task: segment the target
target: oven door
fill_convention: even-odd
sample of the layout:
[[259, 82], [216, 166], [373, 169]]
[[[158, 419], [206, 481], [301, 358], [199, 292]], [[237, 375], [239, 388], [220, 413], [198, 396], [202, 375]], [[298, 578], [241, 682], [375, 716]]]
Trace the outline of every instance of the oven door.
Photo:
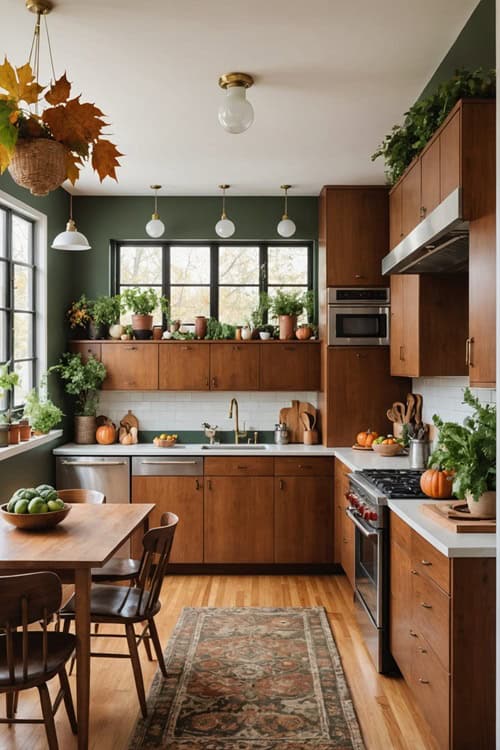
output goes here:
[[354, 514], [351, 509], [347, 509], [346, 513], [355, 526], [355, 591], [362, 601], [374, 624], [378, 628], [385, 627], [383, 609], [383, 529], [374, 529], [361, 518]]
[[328, 345], [389, 345], [389, 332], [390, 310], [389, 306], [356, 306], [330, 305], [328, 309], [329, 318], [328, 323]]

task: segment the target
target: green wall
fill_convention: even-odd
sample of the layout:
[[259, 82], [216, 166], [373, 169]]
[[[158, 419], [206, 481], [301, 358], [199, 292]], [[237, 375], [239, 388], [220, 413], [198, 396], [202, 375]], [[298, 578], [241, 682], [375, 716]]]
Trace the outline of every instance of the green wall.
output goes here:
[[485, 69], [492, 69], [496, 67], [495, 48], [495, 0], [480, 0], [455, 42], [441, 62], [434, 74], [420, 95], [419, 100], [431, 94], [441, 82], [445, 81], [452, 77], [456, 69], [463, 68], [472, 70], [481, 67]]
[[[152, 197], [78, 197], [74, 200], [74, 215], [78, 227], [87, 237], [92, 248], [76, 258], [74, 294], [84, 292], [91, 296], [109, 293], [109, 240], [148, 240], [144, 226], [150, 218], [154, 206]], [[158, 201], [159, 214], [166, 226], [164, 240], [210, 240], [217, 239], [214, 229], [221, 212], [221, 197], [161, 197]], [[226, 211], [237, 227], [231, 240], [245, 240], [280, 239], [275, 228], [283, 213], [283, 197], [227, 197]], [[318, 199], [314, 197], [293, 197], [289, 197], [288, 212], [297, 225], [296, 239], [317, 240]]]

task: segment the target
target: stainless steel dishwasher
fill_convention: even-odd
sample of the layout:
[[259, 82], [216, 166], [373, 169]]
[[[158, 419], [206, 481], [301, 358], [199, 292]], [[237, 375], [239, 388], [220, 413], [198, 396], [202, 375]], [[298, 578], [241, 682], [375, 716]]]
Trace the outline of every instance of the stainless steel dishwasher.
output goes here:
[[[58, 489], [72, 489], [81, 488], [94, 490], [102, 492], [106, 497], [106, 503], [130, 503], [130, 457], [56, 456], [56, 485]], [[128, 540], [115, 554], [119, 557], [130, 557], [130, 544]]]

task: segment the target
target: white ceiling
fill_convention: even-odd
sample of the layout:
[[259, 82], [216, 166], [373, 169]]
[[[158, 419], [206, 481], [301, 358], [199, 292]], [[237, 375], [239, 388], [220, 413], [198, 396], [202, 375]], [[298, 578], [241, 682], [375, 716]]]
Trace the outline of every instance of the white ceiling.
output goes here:
[[[74, 193], [106, 195], [146, 194], [151, 183], [162, 183], [166, 195], [214, 195], [220, 182], [231, 183], [233, 195], [276, 195], [282, 182], [292, 183], [295, 194], [316, 195], [323, 184], [370, 184], [383, 182], [383, 161], [370, 162], [370, 156], [382, 138], [422, 90], [466, 22], [478, 0], [308, 0], [78, 0], [55, 0], [57, 6], [48, 19], [57, 76], [66, 69], [75, 94], [83, 92], [83, 100], [94, 101], [109, 117], [109, 131], [123, 156], [118, 183], [106, 179], [102, 186], [93, 171], [86, 167]], [[217, 108], [222, 93], [217, 84], [219, 74], [236, 70], [253, 74], [257, 83], [248, 93], [256, 114], [250, 130], [238, 136], [225, 133], [217, 122]], [[0, 0], [2, 51], [18, 66], [26, 61], [34, 19], [25, 9], [23, 0]]]

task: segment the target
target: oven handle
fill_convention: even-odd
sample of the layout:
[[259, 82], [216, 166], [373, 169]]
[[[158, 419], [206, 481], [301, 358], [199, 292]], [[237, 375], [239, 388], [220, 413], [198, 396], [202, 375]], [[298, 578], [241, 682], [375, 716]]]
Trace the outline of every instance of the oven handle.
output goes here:
[[357, 518], [352, 512], [351, 508], [346, 508], [345, 512], [348, 517], [366, 538], [373, 537], [378, 535], [378, 531], [372, 529], [364, 524], [361, 519]]

